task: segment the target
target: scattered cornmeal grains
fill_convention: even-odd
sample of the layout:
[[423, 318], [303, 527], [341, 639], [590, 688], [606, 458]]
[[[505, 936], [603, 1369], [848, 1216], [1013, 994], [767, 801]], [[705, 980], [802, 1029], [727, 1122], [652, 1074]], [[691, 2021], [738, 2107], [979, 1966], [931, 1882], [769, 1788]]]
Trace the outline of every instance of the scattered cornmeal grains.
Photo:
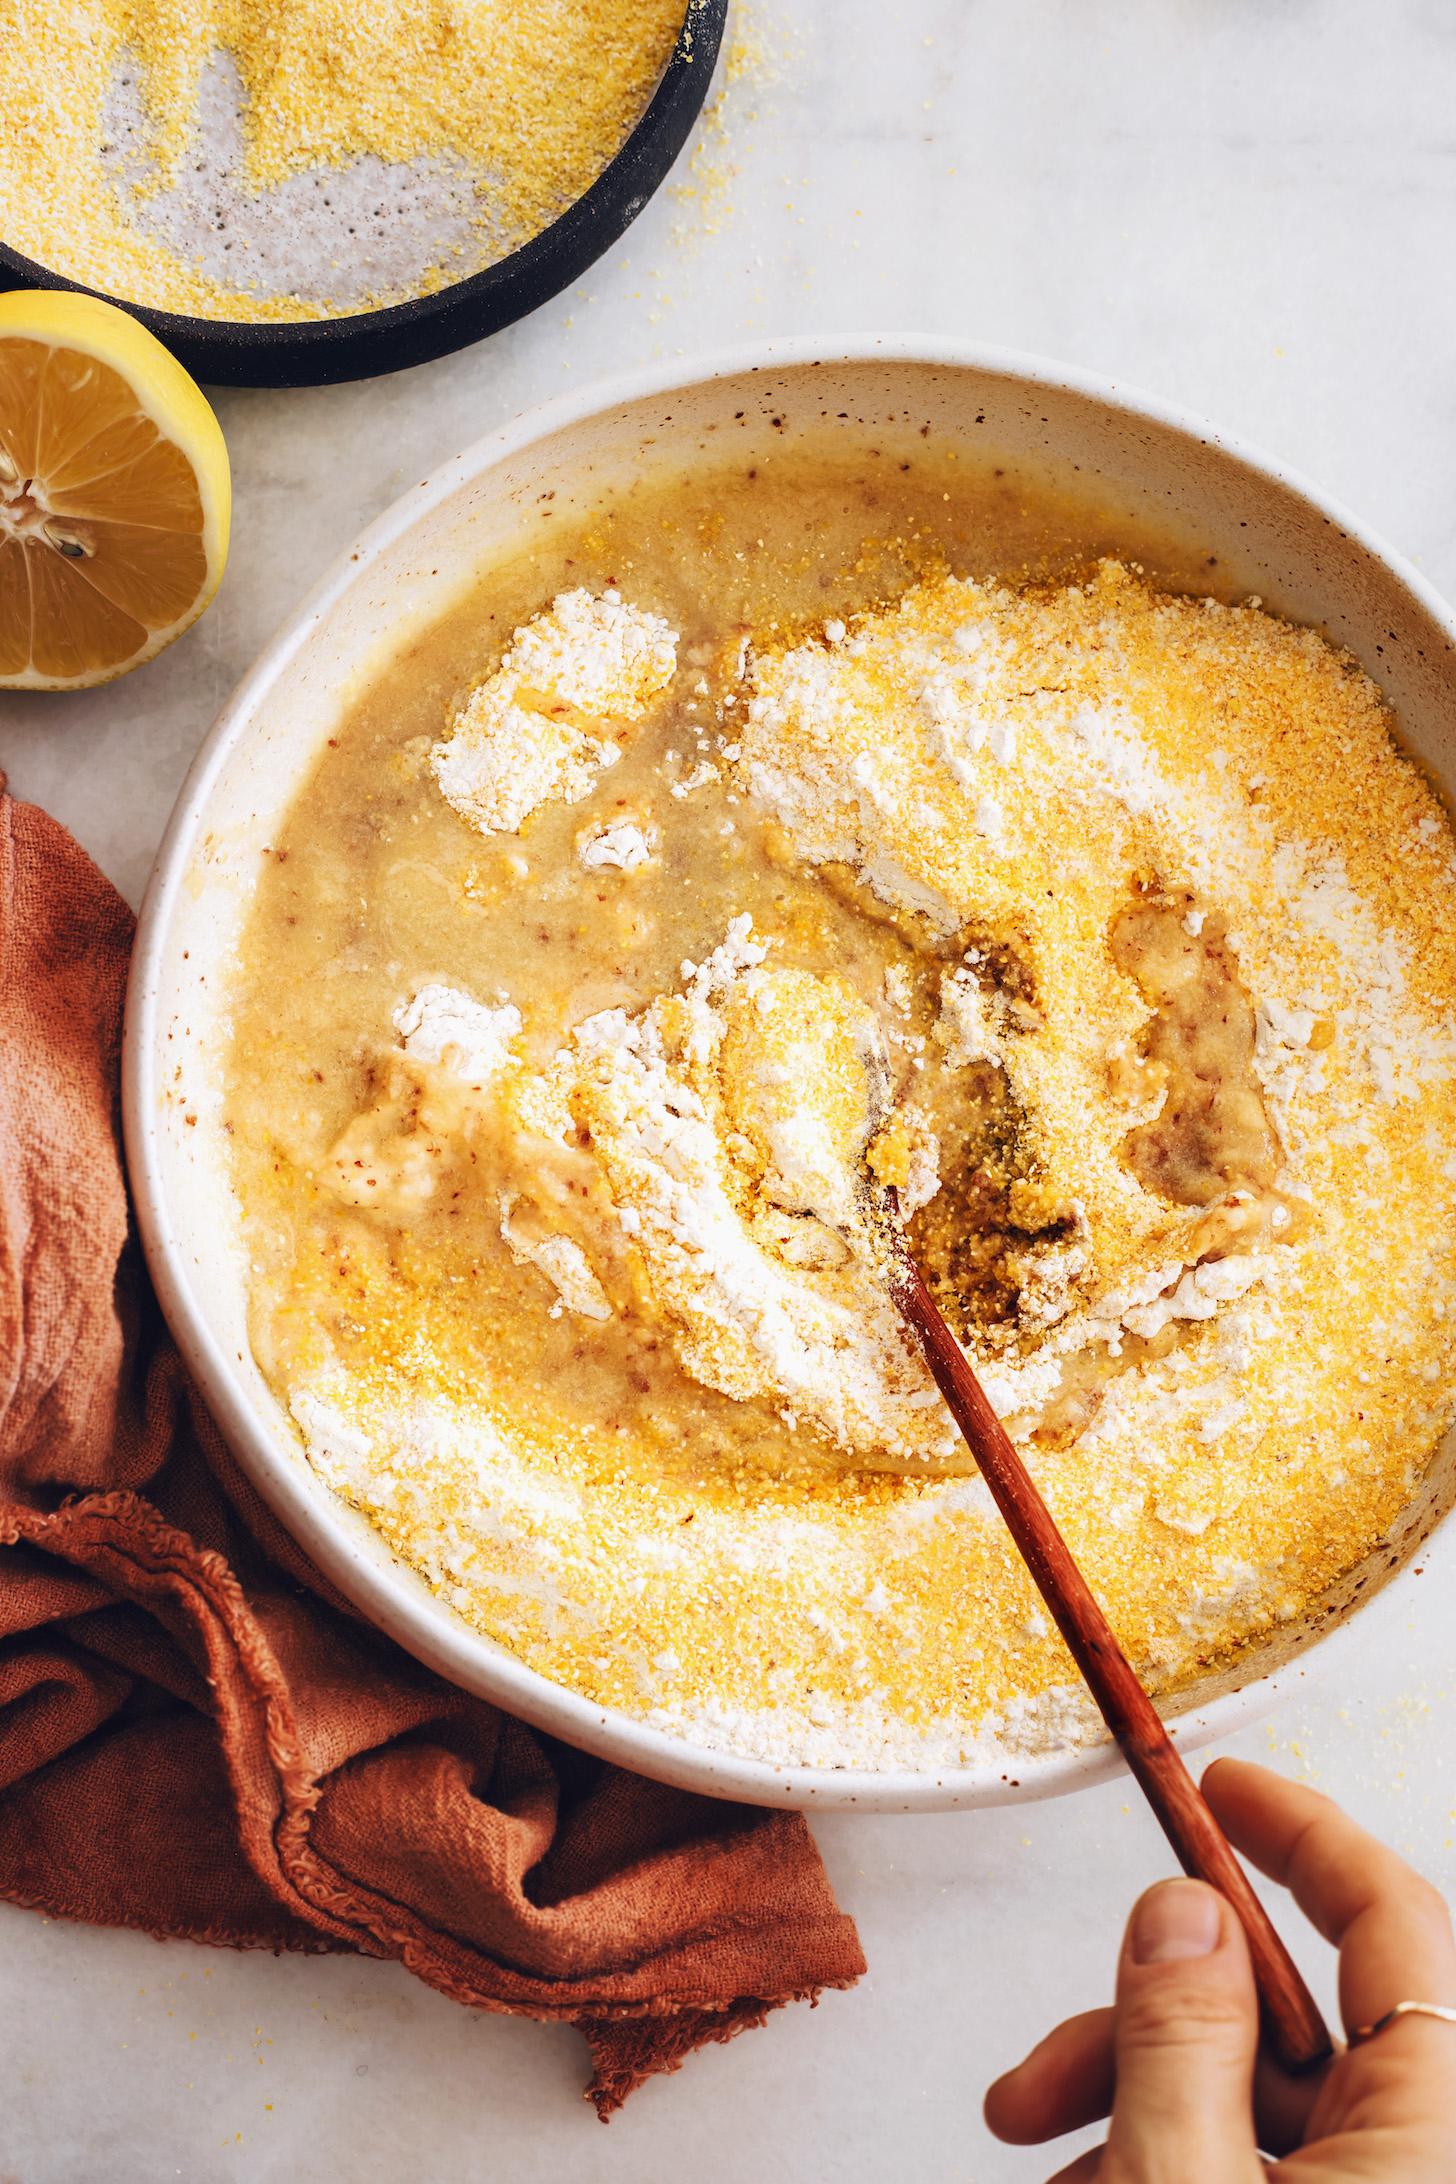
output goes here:
[[[253, 1275], [253, 1346], [317, 1468], [465, 1618], [565, 1685], [691, 1740], [784, 1763], [935, 1769], [1093, 1737], [1089, 1706], [920, 1359], [887, 1301], [864, 1223], [869, 1177], [898, 1184], [919, 1261], [1140, 1673], [1166, 1692], [1298, 1613], [1371, 1550], [1407, 1505], [1450, 1415], [1456, 1292], [1456, 855], [1444, 810], [1392, 739], [1381, 695], [1347, 655], [1258, 609], [1164, 594], [1107, 560], [1077, 583], [1007, 588], [934, 571], [882, 605], [772, 632], [703, 601], [691, 631], [672, 597], [580, 589], [547, 601], [457, 690], [435, 683], [435, 731], [390, 742], [387, 702], [323, 764], [299, 804], [252, 917], [228, 1093]], [[491, 737], [530, 753], [521, 709], [539, 718], [541, 765], [492, 773]]]
[[674, 0], [424, 0], [98, 0], [80, 14], [63, 0], [0, 0], [5, 79], [0, 90], [0, 236], [51, 269], [119, 298], [205, 318], [287, 321], [331, 316], [404, 300], [481, 269], [536, 235], [593, 184], [645, 110], [691, 7]]

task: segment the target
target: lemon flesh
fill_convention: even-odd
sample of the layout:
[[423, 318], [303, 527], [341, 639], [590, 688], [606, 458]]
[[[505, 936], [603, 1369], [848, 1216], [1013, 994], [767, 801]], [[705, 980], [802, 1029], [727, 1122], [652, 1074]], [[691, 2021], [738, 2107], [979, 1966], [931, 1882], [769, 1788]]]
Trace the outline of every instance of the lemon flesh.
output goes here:
[[226, 447], [216, 418], [194, 381], [150, 333], [128, 314], [97, 299], [65, 292], [0, 293], [0, 688], [69, 689], [105, 682], [143, 663], [184, 632], [212, 600], [225, 564], [230, 518], [230, 475]]

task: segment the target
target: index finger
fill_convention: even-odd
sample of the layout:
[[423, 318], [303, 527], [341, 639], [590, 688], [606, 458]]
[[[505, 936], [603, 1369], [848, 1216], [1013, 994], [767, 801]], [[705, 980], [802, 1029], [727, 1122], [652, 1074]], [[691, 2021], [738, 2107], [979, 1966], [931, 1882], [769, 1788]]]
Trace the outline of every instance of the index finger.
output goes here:
[[1456, 2007], [1456, 1953], [1448, 1910], [1441, 1895], [1391, 1850], [1359, 1827], [1324, 1795], [1253, 1765], [1223, 1758], [1209, 1767], [1201, 1780], [1204, 1795], [1234, 1845], [1271, 1878], [1290, 1889], [1300, 1908], [1325, 1938], [1340, 1949], [1340, 2001], [1347, 2029], [1372, 2024], [1404, 1999]]

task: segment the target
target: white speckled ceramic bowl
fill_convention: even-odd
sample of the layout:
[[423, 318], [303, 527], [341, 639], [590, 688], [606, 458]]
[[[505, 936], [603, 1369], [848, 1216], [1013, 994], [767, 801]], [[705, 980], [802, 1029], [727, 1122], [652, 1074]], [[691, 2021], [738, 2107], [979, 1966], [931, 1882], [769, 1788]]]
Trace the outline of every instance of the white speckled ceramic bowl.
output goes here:
[[[950, 341], [884, 336], [839, 344], [775, 341], [696, 364], [657, 368], [548, 405], [485, 439], [398, 501], [326, 576], [243, 681], [199, 752], [165, 834], [142, 914], [129, 999], [124, 1078], [126, 1144], [152, 1276], [182, 1351], [242, 1466], [319, 1567], [374, 1621], [440, 1674], [570, 1741], [660, 1779], [742, 1800], [872, 1811], [944, 1808], [1047, 1796], [1103, 1779], [1122, 1763], [1106, 1745], [935, 1773], [780, 1768], [680, 1741], [552, 1683], [465, 1623], [311, 1472], [294, 1429], [254, 1365], [245, 1330], [245, 1272], [218, 1114], [230, 964], [268, 844], [346, 703], [409, 627], [443, 613], [476, 567], [525, 534], [548, 483], [558, 509], [639, 475], [665, 452], [782, 450], [800, 436], [839, 433], [852, 448], [923, 450], [926, 425], [939, 443], [1088, 481], [1134, 524], [1166, 520], [1217, 556], [1224, 582], [1347, 646], [1389, 694], [1409, 747], [1448, 794], [1456, 785], [1456, 625], [1419, 575], [1345, 511], [1274, 462], [1159, 402], [1051, 363]], [[1317, 1606], [1224, 1672], [1180, 1694], [1168, 1712], [1184, 1748], [1221, 1736], [1370, 1641], [1381, 1614], [1412, 1590], [1456, 1490], [1456, 1434], [1388, 1541]]]

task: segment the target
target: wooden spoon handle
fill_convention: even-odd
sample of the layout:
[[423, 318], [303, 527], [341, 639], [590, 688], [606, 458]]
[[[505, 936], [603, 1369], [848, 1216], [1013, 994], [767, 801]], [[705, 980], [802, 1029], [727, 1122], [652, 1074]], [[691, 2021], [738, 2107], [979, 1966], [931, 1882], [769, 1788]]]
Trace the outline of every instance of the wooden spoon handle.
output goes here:
[[1248, 1941], [1266, 2032], [1281, 2064], [1292, 2073], [1306, 2071], [1332, 2055], [1332, 2042], [1317, 2005], [1127, 1659], [1032, 1479], [908, 1254], [894, 1286], [896, 1303], [919, 1340], [931, 1370], [1026, 1564], [1071, 1653], [1185, 1872], [1218, 1888], [1239, 1917]]

